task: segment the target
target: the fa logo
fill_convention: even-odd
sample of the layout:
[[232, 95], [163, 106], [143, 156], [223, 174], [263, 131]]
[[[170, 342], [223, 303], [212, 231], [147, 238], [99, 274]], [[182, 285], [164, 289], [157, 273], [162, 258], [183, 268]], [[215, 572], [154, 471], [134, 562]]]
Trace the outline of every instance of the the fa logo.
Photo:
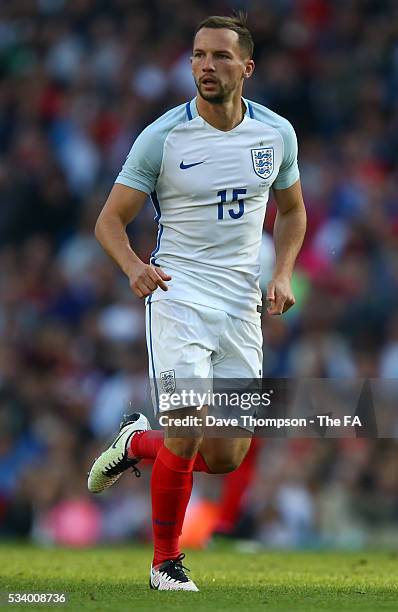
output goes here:
[[167, 370], [169, 371], [164, 371], [160, 373], [160, 384], [162, 388], [162, 389], [165, 393], [172, 394], [174, 391], [176, 386], [175, 375], [175, 371], [173, 370]]
[[272, 146], [268, 148], [259, 148], [251, 149], [251, 153], [253, 166], [255, 173], [260, 177], [264, 179], [268, 178], [272, 174], [274, 167], [274, 150]]

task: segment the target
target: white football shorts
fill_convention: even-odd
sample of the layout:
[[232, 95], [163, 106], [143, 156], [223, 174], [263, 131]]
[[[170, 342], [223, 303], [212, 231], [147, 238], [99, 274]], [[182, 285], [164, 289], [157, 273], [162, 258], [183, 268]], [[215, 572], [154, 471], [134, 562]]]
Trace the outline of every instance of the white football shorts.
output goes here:
[[[203, 392], [212, 384], [216, 387], [216, 379], [228, 379], [228, 383], [239, 379], [258, 380], [262, 375], [262, 333], [261, 326], [232, 316], [223, 311], [202, 305], [164, 299], [153, 302], [148, 300], [146, 308], [146, 333], [149, 361], [149, 372], [153, 402], [156, 413], [183, 407], [182, 405], [164, 407], [158, 398], [165, 394], [179, 393], [183, 389], [195, 387], [198, 392]], [[183, 406], [193, 405], [188, 402]]]

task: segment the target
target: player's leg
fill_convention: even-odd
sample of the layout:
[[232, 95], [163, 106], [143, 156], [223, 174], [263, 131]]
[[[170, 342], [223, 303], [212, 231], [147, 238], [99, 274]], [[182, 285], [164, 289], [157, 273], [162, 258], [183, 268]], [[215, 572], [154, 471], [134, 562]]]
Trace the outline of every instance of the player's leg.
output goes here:
[[[177, 559], [181, 554], [179, 543], [187, 506], [191, 495], [193, 479], [192, 474], [196, 455], [202, 439], [201, 427], [194, 431], [192, 427], [188, 435], [184, 435], [184, 431], [179, 432], [170, 427], [165, 436], [154, 461], [151, 478], [152, 516], [154, 547], [153, 567], [157, 567], [166, 561]], [[191, 417], [195, 415], [195, 407], [173, 411], [170, 419]]]
[[[243, 500], [255, 476], [255, 470], [258, 451], [258, 440], [251, 437], [249, 431], [240, 430], [237, 434], [243, 437], [230, 438], [230, 431], [225, 433], [225, 437], [217, 439], [211, 438], [205, 438], [201, 445], [200, 450], [210, 471], [214, 473], [225, 473], [220, 501], [219, 519], [214, 532], [226, 534], [233, 533], [237, 525]], [[239, 378], [245, 385], [245, 380], [255, 379], [261, 375], [262, 365], [262, 338], [260, 329], [252, 324], [230, 319], [226, 328], [226, 333], [221, 346], [221, 350], [214, 364], [215, 375], [228, 379], [228, 384], [234, 386], [234, 379]]]
[[[187, 576], [181, 563], [181, 552], [179, 548], [179, 542], [186, 510], [192, 490], [192, 475], [198, 449], [202, 439], [200, 426], [174, 430], [169, 422], [167, 434], [158, 449], [153, 467], [151, 482], [154, 553], [150, 582], [151, 588], [197, 590], [195, 585]], [[199, 308], [188, 304], [166, 300], [147, 305], [147, 336], [153, 397], [156, 409], [162, 408], [161, 415], [172, 419], [198, 416], [194, 407], [174, 409], [170, 406], [165, 406], [162, 398], [180, 393], [188, 381], [209, 380], [212, 376], [211, 355], [215, 348], [213, 335]], [[145, 446], [144, 435], [136, 445]], [[143, 451], [137, 448], [137, 452]]]

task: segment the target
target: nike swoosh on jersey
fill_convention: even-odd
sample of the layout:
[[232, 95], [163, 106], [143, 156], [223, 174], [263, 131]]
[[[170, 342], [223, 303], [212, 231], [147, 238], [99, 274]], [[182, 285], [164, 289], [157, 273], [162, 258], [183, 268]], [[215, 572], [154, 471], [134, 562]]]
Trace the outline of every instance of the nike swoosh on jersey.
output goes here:
[[204, 161], [197, 162], [189, 164], [184, 164], [184, 163], [182, 160], [180, 164], [180, 169], [184, 170], [204, 163]]

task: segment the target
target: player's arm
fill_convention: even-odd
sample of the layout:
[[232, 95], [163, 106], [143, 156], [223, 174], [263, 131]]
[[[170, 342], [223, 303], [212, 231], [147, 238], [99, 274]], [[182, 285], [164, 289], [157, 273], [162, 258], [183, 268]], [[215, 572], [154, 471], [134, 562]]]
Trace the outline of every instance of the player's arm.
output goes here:
[[285, 312], [296, 302], [291, 287], [291, 279], [296, 258], [302, 245], [306, 228], [306, 214], [300, 182], [298, 179], [294, 184], [285, 189], [273, 189], [277, 207], [277, 214], [274, 226], [274, 241], [276, 256], [276, 261], [273, 276], [267, 288], [267, 310], [270, 315], [277, 315]]
[[146, 201], [147, 193], [121, 184], [115, 183], [96, 223], [95, 230], [95, 236], [108, 255], [112, 257], [129, 279], [130, 286], [135, 295], [141, 298], [148, 296], [158, 287], [165, 291], [169, 288], [165, 281], [172, 279], [159, 268], [144, 263], [136, 254], [131, 247], [125, 227], [135, 218]]

